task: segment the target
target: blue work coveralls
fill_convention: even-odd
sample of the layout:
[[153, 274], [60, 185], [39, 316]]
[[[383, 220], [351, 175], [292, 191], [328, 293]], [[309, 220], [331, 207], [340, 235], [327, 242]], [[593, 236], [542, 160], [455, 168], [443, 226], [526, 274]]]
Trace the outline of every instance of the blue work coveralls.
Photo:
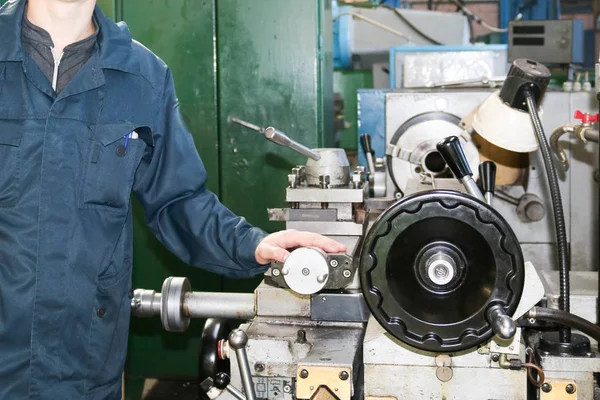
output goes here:
[[132, 256], [132, 221], [130, 196], [133, 192], [144, 208], [148, 225], [167, 248], [187, 263], [227, 276], [244, 277], [265, 271], [255, 260], [254, 251], [265, 233], [230, 212], [205, 187], [207, 175], [193, 141], [180, 116], [171, 73], [165, 63], [132, 39], [124, 24], [114, 24], [97, 7], [94, 13], [100, 29], [95, 53], [59, 95], [55, 94], [48, 79], [22, 48], [20, 37], [25, 0], [10, 1], [0, 9], [0, 400], [40, 399], [57, 400], [85, 399], [90, 400], [119, 400], [129, 327]]

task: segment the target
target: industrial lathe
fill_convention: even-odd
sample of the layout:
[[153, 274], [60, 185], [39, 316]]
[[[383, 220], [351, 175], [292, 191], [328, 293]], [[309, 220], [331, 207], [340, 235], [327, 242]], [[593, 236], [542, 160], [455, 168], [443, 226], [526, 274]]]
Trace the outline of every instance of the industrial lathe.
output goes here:
[[[292, 169], [285, 189], [288, 208], [268, 209], [270, 220], [285, 221], [287, 228], [324, 234], [348, 246], [348, 254], [328, 254], [316, 248], [295, 248], [284, 263], [273, 262], [253, 294], [192, 292], [187, 278], [169, 277], [159, 292], [137, 288], [132, 299], [132, 314], [141, 317], [159, 316], [166, 331], [183, 332], [194, 318], [207, 319], [202, 337], [200, 385], [207, 398], [288, 400], [297, 399], [383, 400], [414, 399], [567, 399], [590, 400], [599, 398], [595, 373], [600, 372], [598, 310], [598, 261], [597, 104], [594, 92], [569, 93], [546, 90], [551, 74], [542, 64], [521, 58], [513, 63], [501, 88], [393, 91], [385, 94], [385, 155], [377, 155], [370, 136], [361, 137], [368, 166], [352, 168], [344, 150], [333, 148], [308, 149], [275, 128], [263, 129], [239, 120], [232, 121], [263, 132], [267, 139], [307, 155], [307, 163]], [[577, 109], [582, 123], [569, 123]]]

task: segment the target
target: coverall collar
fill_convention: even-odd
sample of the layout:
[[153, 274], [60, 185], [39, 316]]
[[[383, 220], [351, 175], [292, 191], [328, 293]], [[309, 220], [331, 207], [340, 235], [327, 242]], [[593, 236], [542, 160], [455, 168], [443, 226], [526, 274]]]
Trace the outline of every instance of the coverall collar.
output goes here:
[[[104, 69], [113, 69], [133, 74], [140, 75], [139, 63], [136, 57], [131, 57], [131, 36], [124, 22], [115, 25], [96, 5], [94, 14], [99, 26], [98, 46], [99, 66]], [[6, 61], [11, 62], [23, 62], [25, 58], [20, 36], [21, 33], [26, 0], [10, 0], [0, 8], [0, 62]]]

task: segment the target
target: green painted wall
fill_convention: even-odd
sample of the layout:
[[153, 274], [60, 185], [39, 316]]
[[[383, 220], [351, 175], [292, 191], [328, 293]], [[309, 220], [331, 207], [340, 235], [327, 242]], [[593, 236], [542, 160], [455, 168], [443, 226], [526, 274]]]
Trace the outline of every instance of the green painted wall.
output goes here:
[[331, 9], [328, 1], [310, 0], [263, 0], [259, 1], [237, 0], [218, 0], [218, 30], [218, 91], [220, 118], [222, 200], [235, 212], [248, 218], [250, 222], [271, 231], [283, 228], [283, 224], [269, 223], [266, 208], [284, 206], [284, 189], [290, 169], [296, 165], [305, 163], [306, 159], [292, 151], [267, 141], [255, 132], [228, 122], [229, 117], [236, 117], [264, 127], [272, 125], [287, 133], [290, 137], [311, 147], [332, 146], [333, 112], [331, 33]]

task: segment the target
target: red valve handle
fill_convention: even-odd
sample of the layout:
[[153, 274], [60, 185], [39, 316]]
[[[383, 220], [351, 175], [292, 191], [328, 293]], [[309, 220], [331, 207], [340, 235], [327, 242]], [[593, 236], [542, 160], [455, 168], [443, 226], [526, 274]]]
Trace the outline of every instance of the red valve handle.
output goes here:
[[574, 118], [577, 119], [581, 120], [583, 124], [587, 124], [595, 122], [598, 122], [599, 118], [598, 114], [589, 115], [591, 114], [580, 112], [582, 111], [578, 110], [575, 113]]

